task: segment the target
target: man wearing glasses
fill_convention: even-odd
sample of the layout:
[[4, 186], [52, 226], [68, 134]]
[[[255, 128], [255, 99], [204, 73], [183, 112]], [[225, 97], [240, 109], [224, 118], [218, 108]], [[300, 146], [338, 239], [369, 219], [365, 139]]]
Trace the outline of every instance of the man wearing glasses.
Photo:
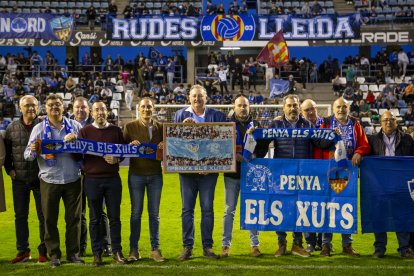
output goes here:
[[56, 267], [61, 265], [60, 261], [61, 255], [59, 233], [57, 225], [58, 221], [60, 200], [62, 197], [65, 207], [66, 235], [66, 247], [67, 261], [73, 263], [82, 264], [85, 262], [78, 257], [79, 249], [81, 206], [81, 196], [82, 190], [80, 178], [80, 166], [73, 158], [72, 154], [68, 153], [55, 154], [40, 154], [40, 139], [64, 140], [66, 142], [74, 140], [81, 127], [79, 123], [63, 116], [64, 107], [62, 98], [55, 94], [51, 94], [46, 99], [46, 111], [47, 115], [43, 122], [39, 123], [34, 127], [24, 154], [26, 160], [31, 161], [36, 158], [39, 166], [40, 190], [42, 207], [45, 223], [45, 234], [44, 238], [47, 250], [51, 259], [50, 266]]
[[[398, 124], [394, 115], [389, 111], [385, 111], [381, 117], [381, 131], [377, 134], [370, 137], [369, 140], [372, 150], [371, 154], [379, 156], [414, 156], [414, 141], [412, 137], [398, 129]], [[413, 259], [414, 257], [414, 252], [410, 247], [410, 232], [397, 232], [396, 234], [399, 246], [398, 251], [401, 257]], [[373, 255], [374, 258], [381, 258], [385, 257], [387, 241], [387, 233], [375, 233], [375, 241], [374, 243], [375, 251]]]

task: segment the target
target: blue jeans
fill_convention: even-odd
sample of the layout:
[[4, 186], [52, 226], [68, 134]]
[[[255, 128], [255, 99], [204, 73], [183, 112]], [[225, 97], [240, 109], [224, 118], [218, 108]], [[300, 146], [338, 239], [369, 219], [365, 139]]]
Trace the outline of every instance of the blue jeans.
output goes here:
[[[240, 189], [240, 179], [237, 179], [229, 177], [224, 177], [225, 191], [225, 210], [223, 220], [223, 229], [222, 242], [222, 246], [231, 246], [232, 236], [234, 221], [234, 217], [237, 205]], [[250, 233], [251, 246], [259, 246], [259, 241], [258, 237], [259, 233], [257, 230], [251, 230]]]
[[[345, 247], [346, 247], [352, 244], [353, 239], [351, 234], [342, 234], [342, 246]], [[332, 243], [331, 245], [333, 234], [331, 233], [323, 233], [322, 240], [322, 245], [328, 244], [332, 249]]]
[[30, 192], [32, 191], [35, 202], [37, 215], [39, 223], [40, 244], [38, 247], [39, 253], [46, 256], [46, 247], [44, 241], [45, 228], [44, 227], [44, 218], [41, 206], [40, 184], [39, 179], [37, 179], [30, 183], [26, 183], [21, 181], [13, 180], [12, 181], [13, 199], [15, 215], [16, 243], [17, 252], [22, 253], [29, 249], [29, 245], [28, 241], [29, 237], [29, 229], [28, 220], [30, 200]]
[[131, 201], [130, 236], [130, 250], [138, 250], [138, 242], [140, 238], [141, 226], [141, 218], [143, 210], [143, 206], [145, 191], [145, 187], [147, 190], [149, 223], [150, 239], [152, 250], [159, 249], [159, 226], [160, 222], [159, 215], [159, 210], [163, 181], [162, 174], [148, 176], [129, 174], [128, 179], [128, 183]]
[[197, 196], [199, 194], [199, 198], [201, 210], [201, 232], [203, 248], [211, 248], [213, 245], [213, 241], [212, 234], [214, 226], [214, 212], [213, 208], [215, 188], [218, 176], [217, 172], [205, 175], [199, 174], [180, 174], [180, 180], [182, 203], [182, 232], [183, 246], [186, 247], [192, 248], [194, 244], [194, 212]]
[[88, 199], [90, 221], [89, 224], [89, 228], [93, 253], [98, 254], [102, 253], [103, 243], [103, 234], [102, 229], [103, 219], [103, 202], [105, 199], [110, 226], [110, 234], [112, 245], [112, 249], [114, 253], [120, 252], [122, 251], [121, 242], [121, 232], [120, 209], [122, 194], [122, 186], [120, 177], [118, 176], [99, 178], [94, 178], [86, 176], [84, 178], [84, 185], [85, 193]]
[[[410, 247], [410, 233], [408, 232], [396, 232], [396, 234], [399, 246], [398, 251], [400, 254], [404, 254]], [[375, 239], [374, 246], [376, 250], [379, 250], [385, 253], [386, 249], [387, 241], [387, 235], [386, 231], [381, 233], [374, 233], [375, 237]]]

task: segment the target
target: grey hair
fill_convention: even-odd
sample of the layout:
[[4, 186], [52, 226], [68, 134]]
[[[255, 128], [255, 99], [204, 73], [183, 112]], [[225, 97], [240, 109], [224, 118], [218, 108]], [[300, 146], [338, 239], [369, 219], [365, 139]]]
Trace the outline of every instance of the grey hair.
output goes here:
[[286, 103], [287, 99], [296, 99], [298, 103], [300, 103], [300, 99], [299, 99], [298, 95], [294, 94], [290, 94], [286, 96], [283, 98], [283, 107]]
[[21, 98], [20, 98], [19, 102], [19, 106], [21, 106], [24, 100], [30, 98], [34, 100], [37, 106], [38, 106], [38, 101], [34, 96], [30, 95], [26, 95], [24, 96]]

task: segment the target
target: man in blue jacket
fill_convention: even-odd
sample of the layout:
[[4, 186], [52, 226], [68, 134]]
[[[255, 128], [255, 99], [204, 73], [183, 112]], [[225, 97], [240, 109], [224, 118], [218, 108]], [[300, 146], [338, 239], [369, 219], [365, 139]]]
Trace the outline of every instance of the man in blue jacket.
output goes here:
[[[198, 193], [200, 196], [201, 216], [201, 232], [203, 248], [203, 255], [207, 258], [215, 259], [217, 256], [212, 249], [213, 243], [212, 235], [214, 224], [214, 214], [213, 205], [215, 188], [218, 176], [218, 173], [200, 174], [180, 174], [180, 180], [182, 203], [182, 227], [183, 249], [179, 259], [184, 260], [191, 259], [194, 242], [194, 210]], [[174, 122], [193, 123], [216, 122], [224, 122], [226, 119], [223, 113], [205, 106], [207, 99], [207, 93], [204, 87], [195, 84], [190, 90], [189, 95], [189, 100], [192, 106], [176, 111]]]

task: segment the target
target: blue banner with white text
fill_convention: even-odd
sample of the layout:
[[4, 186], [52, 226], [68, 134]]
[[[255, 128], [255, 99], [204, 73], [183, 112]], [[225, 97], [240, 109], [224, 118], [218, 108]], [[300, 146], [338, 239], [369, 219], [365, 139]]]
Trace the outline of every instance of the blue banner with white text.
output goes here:
[[360, 167], [361, 175], [360, 183], [361, 185], [361, 213], [362, 233], [385, 232], [414, 232], [414, 157], [364, 157]]
[[48, 154], [71, 153], [87, 154], [101, 156], [107, 155], [117, 157], [130, 157], [139, 158], [156, 159], [161, 160], [161, 154], [156, 144], [142, 144], [138, 145], [128, 144], [116, 144], [89, 140], [80, 138], [70, 142], [65, 142], [62, 140], [57, 140], [43, 139], [41, 142], [41, 154]]
[[198, 17], [176, 16], [144, 16], [128, 19], [114, 18], [107, 27], [107, 36], [110, 40], [157, 41], [241, 41], [263, 40], [267, 41], [271, 39], [278, 30], [283, 30], [285, 40], [321, 40], [343, 39], [360, 38], [360, 33], [361, 17], [359, 13], [341, 15], [329, 14], [313, 17], [305, 17], [301, 15], [281, 15], [273, 16], [265, 15], [255, 16], [246, 14], [236, 15], [225, 15], [221, 14]]
[[74, 25], [74, 19], [70, 16], [53, 15], [46, 13], [0, 13], [0, 39], [8, 39], [12, 38], [27, 39], [25, 38], [42, 39], [56, 41], [68, 41], [71, 37]]
[[330, 233], [345, 233], [349, 234], [357, 232], [358, 218], [357, 191], [358, 169], [348, 162], [347, 167], [337, 167], [335, 160], [281, 159], [258, 159], [248, 162], [243, 162], [241, 172], [241, 182], [240, 219], [241, 229], [265, 231], [284, 231]]

